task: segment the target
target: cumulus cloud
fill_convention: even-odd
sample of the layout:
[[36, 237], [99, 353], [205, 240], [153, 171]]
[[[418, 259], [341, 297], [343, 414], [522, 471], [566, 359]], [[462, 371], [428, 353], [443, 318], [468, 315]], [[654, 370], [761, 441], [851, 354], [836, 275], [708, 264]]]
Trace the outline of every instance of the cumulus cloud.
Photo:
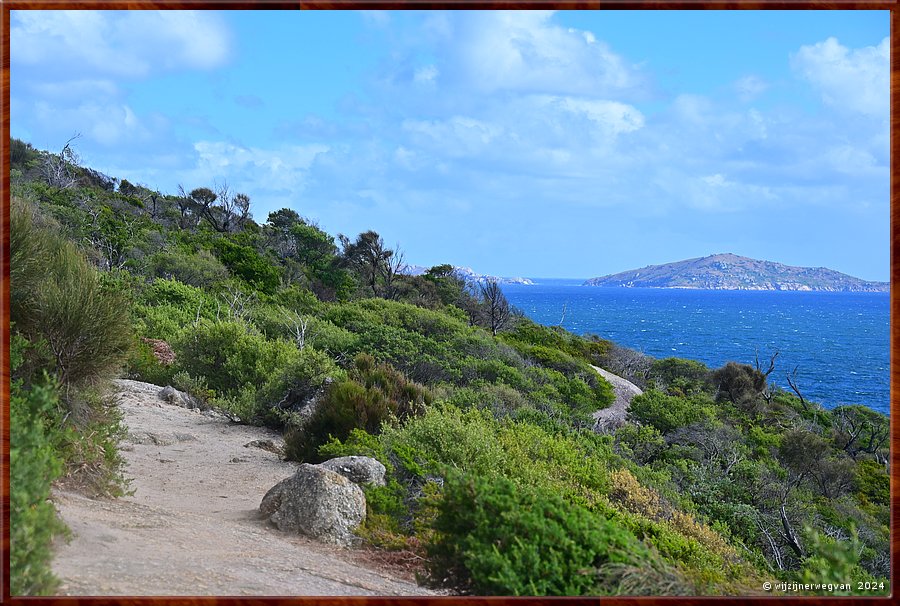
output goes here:
[[12, 120], [21, 128], [26, 128], [39, 139], [33, 142], [64, 140], [74, 132], [81, 132], [86, 139], [107, 147], [138, 144], [145, 148], [151, 143], [172, 146], [170, 122], [162, 116], [136, 111], [128, 99], [128, 83], [173, 71], [214, 69], [224, 65], [231, 56], [230, 32], [218, 14], [198, 11], [92, 11], [86, 10], [54, 11], [11, 11], [10, 42]]
[[556, 107], [565, 112], [585, 117], [602, 131], [608, 134], [613, 135], [635, 131], [644, 126], [644, 115], [633, 106], [615, 101], [600, 100], [570, 97], [540, 96], [536, 98], [538, 104], [548, 107]]
[[196, 11], [11, 11], [10, 40], [12, 65], [39, 66], [46, 73], [81, 75], [101, 75], [140, 78], [155, 72], [183, 69], [211, 69], [222, 65], [229, 59], [231, 44], [229, 33], [221, 19], [213, 13]]
[[836, 38], [830, 37], [824, 41], [803, 47], [791, 57], [791, 67], [802, 77], [819, 90], [825, 103], [840, 110], [855, 112], [872, 116], [887, 118], [889, 110], [890, 40], [885, 37], [879, 45], [853, 49], [843, 46]]
[[196, 155], [196, 165], [183, 177], [192, 183], [201, 184], [226, 179], [237, 189], [248, 192], [283, 191], [300, 192], [304, 189], [310, 167], [318, 155], [328, 151], [329, 147], [317, 144], [284, 146], [270, 149], [245, 146], [225, 141], [200, 141], [194, 144]]
[[445, 15], [443, 19], [432, 20], [429, 27], [438, 41], [438, 52], [454, 85], [487, 93], [501, 91], [577, 95], [605, 95], [637, 88], [642, 84], [642, 77], [638, 70], [590, 32], [561, 27], [552, 22], [553, 11], [472, 11]]

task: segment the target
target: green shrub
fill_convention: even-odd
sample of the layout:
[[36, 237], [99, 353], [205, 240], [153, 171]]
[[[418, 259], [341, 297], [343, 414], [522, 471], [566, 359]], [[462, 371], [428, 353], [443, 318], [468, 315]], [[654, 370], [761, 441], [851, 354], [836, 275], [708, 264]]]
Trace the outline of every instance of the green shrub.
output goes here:
[[527, 399], [518, 391], [504, 384], [483, 383], [476, 386], [454, 389], [447, 399], [448, 403], [463, 409], [471, 407], [484, 408], [491, 411], [495, 416], [499, 418], [511, 415], [516, 411], [528, 405]]
[[388, 450], [403, 458], [408, 468], [420, 468], [421, 474], [434, 473], [439, 466], [450, 466], [482, 475], [495, 474], [502, 468], [504, 453], [497, 439], [498, 424], [489, 411], [474, 409], [462, 410], [449, 405], [429, 407], [422, 416], [414, 419], [401, 428], [389, 428], [384, 431], [384, 441]]
[[305, 347], [282, 368], [273, 372], [270, 378], [262, 387], [256, 395], [256, 401], [251, 417], [254, 421], [273, 427], [282, 427], [289, 421], [290, 413], [298, 411], [305, 403], [318, 394], [331, 382], [342, 379], [345, 373], [326, 354], [311, 347]]
[[58, 397], [56, 387], [50, 382], [34, 385], [25, 390], [18, 380], [11, 383], [10, 404], [10, 595], [53, 595], [58, 583], [50, 567], [52, 556], [51, 543], [53, 536], [68, 530], [57, 517], [54, 506], [49, 500], [51, 483], [63, 473], [63, 462], [53, 443], [52, 433], [58, 430]]
[[270, 376], [279, 374], [287, 365], [299, 355], [297, 348], [291, 343], [283, 341], [268, 341], [251, 326], [245, 323], [236, 321], [214, 321], [202, 320], [196, 326], [183, 332], [173, 344], [176, 354], [176, 369], [187, 373], [192, 377], [204, 379], [208, 386], [221, 396], [240, 391], [245, 385], [264, 385]]
[[150, 274], [162, 278], [173, 278], [183, 283], [197, 287], [209, 287], [229, 279], [229, 273], [225, 266], [207, 250], [201, 248], [199, 252], [192, 253], [177, 251], [166, 251], [158, 253], [151, 259]]
[[670, 391], [679, 390], [684, 396], [703, 390], [710, 377], [711, 372], [705, 364], [692, 360], [671, 357], [653, 361], [650, 370], [650, 377], [656, 381], [661, 389], [666, 389]]
[[608, 563], [633, 564], [649, 557], [647, 550], [626, 530], [603, 518], [571, 504], [551, 492], [517, 485], [506, 479], [451, 474], [445, 479], [443, 495], [434, 524], [435, 533], [427, 547], [429, 558], [427, 565], [431, 581], [439, 585], [448, 585], [466, 593], [485, 595], [537, 595], [577, 596], [604, 593], [598, 582], [598, 569]]
[[650, 390], [634, 398], [631, 403], [628, 414], [631, 419], [643, 424], [651, 425], [664, 434], [671, 432], [680, 427], [699, 422], [703, 420], [715, 418], [715, 410], [709, 400], [703, 396], [694, 396], [690, 398], [671, 396], [656, 390]]
[[70, 392], [67, 396], [67, 406], [75, 413], [69, 418], [75, 422], [65, 424], [58, 447], [66, 463], [66, 483], [80, 491], [96, 496], [121, 496], [127, 493], [129, 481], [124, 475], [125, 463], [117, 447], [127, 433], [120, 410], [113, 403], [112, 387], [103, 384]]
[[344, 441], [353, 429], [362, 429], [370, 433], [379, 433], [385, 423], [405, 422], [410, 417], [421, 413], [432, 398], [430, 392], [422, 386], [409, 381], [400, 373], [387, 364], [377, 364], [371, 356], [361, 355], [354, 360], [349, 379], [335, 383], [328, 388], [324, 398], [310, 418], [299, 427], [290, 429], [286, 435], [286, 454], [288, 458], [303, 461], [315, 460], [320, 445], [332, 438]]
[[57, 373], [63, 383], [73, 385], [92, 383], [107, 377], [123, 363], [132, 344], [128, 301], [111, 289], [104, 288], [98, 274], [72, 244], [47, 228], [39, 227], [26, 211], [17, 209], [12, 213], [11, 236], [11, 320], [18, 330], [32, 338], [45, 340], [54, 358]]
[[623, 456], [640, 464], [648, 464], [660, 455], [666, 448], [665, 440], [657, 429], [653, 426], [643, 426], [627, 423], [616, 430], [614, 435], [616, 451]]
[[229, 269], [231, 273], [262, 293], [274, 294], [280, 282], [280, 274], [277, 268], [250, 246], [239, 244], [227, 238], [220, 238], [213, 241], [212, 246], [220, 261]]
[[171, 384], [174, 371], [174, 364], [163, 365], [154, 353], [152, 345], [142, 340], [138, 340], [131, 349], [126, 364], [126, 376], [129, 378], [157, 385]]
[[890, 506], [890, 477], [885, 470], [884, 466], [871, 459], [865, 459], [858, 462], [855, 472], [855, 488], [858, 495], [870, 503], [886, 506]]
[[195, 398], [203, 405], [208, 405], [216, 396], [215, 391], [209, 388], [205, 377], [193, 377], [188, 372], [180, 371], [173, 374], [171, 380], [171, 385], [177, 389], [186, 393]]

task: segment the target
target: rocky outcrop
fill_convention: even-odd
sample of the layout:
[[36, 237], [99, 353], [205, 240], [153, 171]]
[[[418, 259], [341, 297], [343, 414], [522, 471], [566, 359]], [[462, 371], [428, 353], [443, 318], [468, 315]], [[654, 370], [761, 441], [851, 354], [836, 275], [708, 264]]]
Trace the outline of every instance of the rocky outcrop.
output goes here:
[[189, 409], [201, 409], [205, 408], [199, 400], [188, 394], [178, 390], [171, 386], [167, 386], [158, 392], [158, 398], [169, 404], [178, 406]]
[[266, 493], [259, 507], [260, 514], [283, 531], [299, 533], [324, 542], [342, 546], [351, 546], [359, 540], [352, 532], [365, 520], [366, 504], [364, 493], [360, 487], [339, 473], [316, 465], [302, 464], [293, 476], [281, 481]]
[[318, 466], [340, 474], [356, 484], [362, 485], [367, 484], [377, 486], [384, 486], [386, 469], [382, 463], [371, 457], [359, 456], [346, 456], [328, 460]]

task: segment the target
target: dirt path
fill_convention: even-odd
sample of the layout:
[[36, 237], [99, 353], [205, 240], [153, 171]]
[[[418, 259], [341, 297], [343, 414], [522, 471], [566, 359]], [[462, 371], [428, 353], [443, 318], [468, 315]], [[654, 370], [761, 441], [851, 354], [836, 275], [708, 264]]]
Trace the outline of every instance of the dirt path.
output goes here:
[[643, 393], [640, 388], [625, 379], [596, 366], [591, 366], [613, 386], [615, 397], [613, 404], [607, 408], [597, 411], [592, 415], [595, 421], [595, 430], [610, 430], [620, 426], [625, 423], [628, 407], [635, 396]]
[[301, 537], [285, 535], [258, 518], [256, 510], [267, 489], [294, 472], [294, 465], [263, 449], [243, 446], [253, 440], [270, 439], [278, 443], [281, 436], [269, 430], [238, 425], [215, 413], [200, 413], [164, 403], [156, 397], [160, 387], [122, 379], [120, 405], [130, 436], [122, 445], [135, 495], [118, 499], [90, 499], [72, 492], [55, 492], [57, 507], [74, 535], [71, 541], [58, 547], [53, 568], [62, 581], [60, 595], [432, 595], [411, 581], [365, 565], [363, 553], [331, 547]]

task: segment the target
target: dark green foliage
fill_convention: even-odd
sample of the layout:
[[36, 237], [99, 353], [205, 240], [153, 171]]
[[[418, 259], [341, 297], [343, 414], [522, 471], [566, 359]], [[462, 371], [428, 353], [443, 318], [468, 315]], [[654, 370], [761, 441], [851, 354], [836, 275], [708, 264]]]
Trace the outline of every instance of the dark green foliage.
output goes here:
[[124, 360], [131, 345], [129, 302], [113, 289], [104, 288], [99, 275], [85, 260], [72, 245], [48, 228], [38, 226], [26, 209], [17, 208], [12, 212], [11, 239], [11, 320], [19, 331], [33, 339], [43, 339], [54, 359], [57, 372], [63, 383], [75, 385], [95, 382], [116, 370]]
[[467, 593], [482, 595], [549, 595], [566, 596], [593, 595], [605, 592], [598, 582], [598, 569], [607, 563], [634, 564], [648, 558], [649, 553], [628, 531], [549, 492], [516, 484], [503, 478], [487, 478], [452, 474], [445, 479], [443, 495], [438, 506], [439, 513], [434, 523], [435, 535], [428, 546], [430, 579], [436, 584], [450, 586]]
[[629, 411], [629, 417], [641, 423], [652, 426], [664, 434], [671, 432], [678, 428], [707, 419], [714, 419], [715, 413], [712, 402], [704, 396], [696, 396], [688, 398], [667, 395], [661, 391], [651, 390], [633, 398]]
[[717, 389], [719, 401], [729, 401], [740, 409], [746, 412], [758, 412], [761, 405], [760, 396], [766, 388], [766, 376], [761, 372], [748, 365], [730, 362], [713, 373], [711, 379]]
[[835, 446], [853, 456], [866, 455], [887, 457], [889, 433], [889, 419], [885, 416], [864, 406], [856, 405], [852, 406], [841, 406], [830, 412], [832, 440]]
[[10, 588], [10, 595], [53, 595], [58, 583], [50, 567], [52, 558], [51, 541], [54, 535], [66, 531], [66, 527], [58, 520], [54, 506], [49, 500], [51, 483], [63, 473], [63, 461], [55, 447], [53, 433], [59, 431], [57, 388], [49, 380], [25, 388], [20, 381], [12, 381], [10, 395]]
[[692, 360], [671, 357], [654, 361], [650, 368], [650, 377], [656, 381], [660, 388], [667, 389], [669, 393], [687, 395], [703, 390], [710, 378], [711, 372], [707, 366], [700, 362]]
[[219, 259], [228, 269], [231, 273], [262, 293], [273, 294], [280, 283], [280, 276], [278, 270], [252, 247], [236, 243], [227, 237], [223, 237], [212, 240], [212, 247]]
[[170, 384], [174, 373], [174, 364], [163, 365], [154, 354], [152, 346], [145, 341], [138, 340], [134, 345], [126, 362], [126, 373], [129, 378], [158, 385]]
[[309, 419], [299, 427], [290, 428], [286, 438], [286, 454], [288, 458], [300, 461], [316, 460], [319, 447], [330, 439], [345, 440], [353, 429], [362, 429], [371, 434], [379, 433], [384, 423], [403, 422], [412, 416], [420, 414], [432, 400], [431, 394], [426, 388], [410, 381], [395, 369], [384, 363], [378, 364], [371, 356], [359, 355], [355, 359], [347, 380], [336, 382], [328, 388], [323, 399]]
[[321, 395], [330, 383], [341, 379], [344, 374], [326, 354], [311, 347], [306, 347], [294, 356], [280, 369], [272, 373], [271, 378], [265, 383], [256, 396], [256, 404], [250, 419], [274, 427], [281, 427], [290, 420], [290, 413], [298, 411], [312, 399]]
[[31, 144], [15, 138], [10, 138], [10, 168], [18, 168], [24, 172], [28, 167], [29, 163], [39, 160], [40, 152], [34, 148]]

